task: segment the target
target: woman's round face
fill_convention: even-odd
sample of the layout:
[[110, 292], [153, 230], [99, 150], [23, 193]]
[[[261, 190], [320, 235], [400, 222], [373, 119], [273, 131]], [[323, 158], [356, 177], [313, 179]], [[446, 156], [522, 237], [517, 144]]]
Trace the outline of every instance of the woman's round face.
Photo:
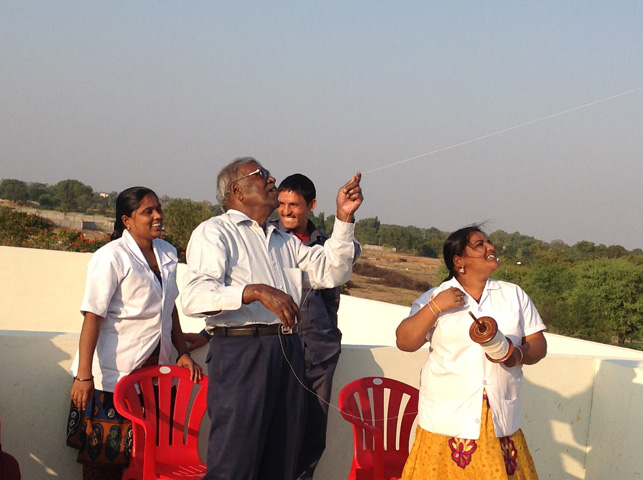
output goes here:
[[123, 216], [123, 223], [135, 240], [140, 240], [149, 241], [160, 237], [162, 233], [164, 215], [159, 200], [156, 195], [150, 193], [145, 196], [136, 210], [133, 211], [130, 216]]
[[495, 248], [484, 233], [475, 231], [470, 234], [468, 243], [460, 259], [466, 272], [478, 272], [490, 276], [499, 266]]

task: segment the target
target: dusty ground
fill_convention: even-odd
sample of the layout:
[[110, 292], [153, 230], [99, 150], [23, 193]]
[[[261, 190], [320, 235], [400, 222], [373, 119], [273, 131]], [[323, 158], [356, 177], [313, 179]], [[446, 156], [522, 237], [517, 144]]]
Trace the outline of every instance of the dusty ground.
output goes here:
[[427, 289], [438, 284], [442, 278], [438, 271], [443, 264], [441, 260], [414, 256], [405, 254], [372, 250], [365, 247], [355, 268], [355, 272], [348, 284], [348, 294], [352, 296], [408, 306]]

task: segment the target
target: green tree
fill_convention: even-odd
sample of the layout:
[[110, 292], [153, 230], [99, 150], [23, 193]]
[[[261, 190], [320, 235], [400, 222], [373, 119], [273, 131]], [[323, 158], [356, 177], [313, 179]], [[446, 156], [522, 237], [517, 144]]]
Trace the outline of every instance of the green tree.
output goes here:
[[7, 179], [2, 181], [0, 185], [0, 198], [17, 202], [26, 201], [29, 199], [28, 190], [26, 183], [19, 180], [13, 179]]
[[35, 182], [28, 185], [28, 194], [29, 200], [37, 202], [42, 195], [48, 194], [52, 194], [51, 188], [46, 186], [45, 184]]
[[57, 183], [53, 188], [53, 191], [56, 198], [60, 203], [63, 210], [84, 212], [91, 207], [93, 200], [93, 189], [77, 180], [68, 179]]
[[597, 249], [595, 244], [593, 242], [585, 241], [578, 241], [573, 247], [578, 253], [578, 260], [585, 260], [589, 259], [596, 258], [596, 253]]
[[221, 213], [221, 210], [219, 206], [210, 207], [202, 203], [197, 203], [190, 200], [182, 199], [171, 199], [164, 208], [165, 216], [164, 224], [166, 229], [165, 238], [176, 247], [179, 254], [180, 259], [184, 260], [187, 245], [192, 232], [200, 223], [214, 215]]
[[568, 296], [568, 306], [583, 326], [581, 330], [583, 337], [610, 343], [613, 337], [620, 345], [627, 340], [638, 339], [643, 332], [643, 270], [640, 266], [621, 258], [612, 259], [602, 258], [594, 261], [581, 262], [575, 266], [577, 280], [575, 286]]
[[605, 255], [609, 258], [618, 258], [623, 257], [628, 255], [629, 253], [625, 248], [619, 245], [612, 245], [608, 247], [607, 246], [605, 253]]
[[57, 199], [51, 195], [47, 193], [44, 194], [39, 196], [37, 200], [40, 206], [45, 207], [53, 207], [58, 204], [57, 203]]
[[576, 277], [573, 273], [571, 264], [563, 262], [553, 262], [555, 263], [541, 265], [527, 270], [527, 272], [518, 283], [527, 292], [534, 303], [543, 319], [552, 332], [564, 334], [570, 334], [578, 329], [577, 319], [570, 318], [565, 298], [569, 291], [575, 287]]
[[418, 252], [419, 256], [430, 258], [439, 258], [438, 251], [435, 244], [431, 241], [427, 241], [420, 245]]
[[377, 245], [381, 244], [379, 235], [380, 223], [377, 217], [372, 218], [366, 218], [357, 221], [355, 225], [355, 236], [360, 243], [364, 244]]

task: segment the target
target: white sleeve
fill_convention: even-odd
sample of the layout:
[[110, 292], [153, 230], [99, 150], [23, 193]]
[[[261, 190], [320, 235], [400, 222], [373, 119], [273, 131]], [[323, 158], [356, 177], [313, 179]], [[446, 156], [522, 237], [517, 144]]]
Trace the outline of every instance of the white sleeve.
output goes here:
[[518, 287], [518, 293], [522, 310], [521, 314], [523, 323], [523, 328], [524, 336], [527, 336], [547, 329], [538, 311], [530, 298], [523, 290]]
[[111, 249], [100, 249], [94, 253], [88, 264], [84, 297], [81, 306], [81, 313], [91, 312], [101, 317], [106, 317], [109, 309], [109, 305], [120, 281], [120, 277], [115, 258]]
[[205, 221], [194, 230], [187, 247], [187, 271], [184, 277], [184, 288], [182, 292], [182, 309], [185, 315], [196, 317], [206, 316], [204, 312], [220, 312], [240, 309], [242, 305], [242, 296], [245, 285], [226, 285], [226, 278], [228, 251], [224, 238], [216, 228]]
[[356, 245], [360, 245], [354, 239], [354, 224], [344, 222], [336, 219], [331, 237], [322, 246], [318, 245], [310, 247], [305, 246], [300, 242], [295, 242], [296, 254], [298, 266], [308, 274], [310, 285], [315, 289], [334, 288], [348, 281], [352, 274], [352, 265], [357, 258]]

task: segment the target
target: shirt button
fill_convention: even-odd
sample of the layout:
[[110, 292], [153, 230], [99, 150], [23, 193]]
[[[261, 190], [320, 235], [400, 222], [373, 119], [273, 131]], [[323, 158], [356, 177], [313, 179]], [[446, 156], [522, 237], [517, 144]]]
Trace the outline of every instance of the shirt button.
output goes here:
[[482, 307], [478, 307], [478, 311], [482, 312]]
[[476, 419], [476, 423], [479, 424], [480, 424], [480, 419]]
[[487, 381], [485, 380], [483, 380], [482, 383], [482, 385], [487, 385]]

